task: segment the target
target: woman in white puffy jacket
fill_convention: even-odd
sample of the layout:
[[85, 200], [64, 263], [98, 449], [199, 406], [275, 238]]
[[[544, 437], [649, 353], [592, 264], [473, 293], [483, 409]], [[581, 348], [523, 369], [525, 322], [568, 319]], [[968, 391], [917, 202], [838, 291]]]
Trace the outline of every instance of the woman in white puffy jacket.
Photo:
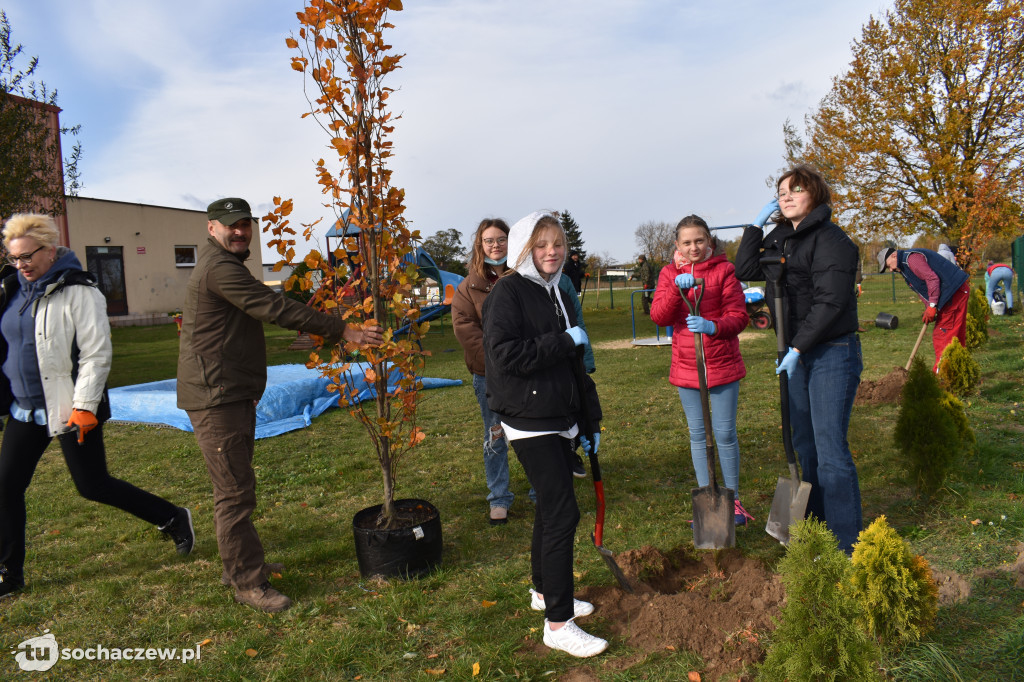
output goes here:
[[25, 533], [26, 520], [25, 493], [41, 457], [53, 437], [57, 437], [77, 489], [83, 497], [119, 508], [155, 525], [173, 539], [179, 554], [189, 554], [195, 541], [189, 511], [108, 474], [101, 425], [111, 415], [105, 389], [112, 353], [105, 299], [91, 274], [83, 271], [73, 251], [57, 245], [58, 233], [52, 217], [36, 214], [18, 214], [8, 220], [3, 230], [3, 244], [16, 271], [0, 281], [0, 357], [4, 361], [0, 382], [0, 414], [9, 414], [0, 447], [0, 599], [24, 587]]

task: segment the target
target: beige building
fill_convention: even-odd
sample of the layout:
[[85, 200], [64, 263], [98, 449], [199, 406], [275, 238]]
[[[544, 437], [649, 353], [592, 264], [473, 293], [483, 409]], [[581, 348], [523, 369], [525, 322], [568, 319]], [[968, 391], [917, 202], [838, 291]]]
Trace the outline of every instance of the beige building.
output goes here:
[[[208, 237], [206, 211], [181, 209], [79, 197], [67, 197], [67, 218], [71, 249], [76, 253], [84, 268], [97, 275], [100, 287], [106, 297], [112, 324], [151, 324], [173, 321], [167, 314], [182, 309], [187, 282], [193, 270], [200, 247]], [[256, 228], [247, 265], [256, 279], [263, 280], [259, 232]]]

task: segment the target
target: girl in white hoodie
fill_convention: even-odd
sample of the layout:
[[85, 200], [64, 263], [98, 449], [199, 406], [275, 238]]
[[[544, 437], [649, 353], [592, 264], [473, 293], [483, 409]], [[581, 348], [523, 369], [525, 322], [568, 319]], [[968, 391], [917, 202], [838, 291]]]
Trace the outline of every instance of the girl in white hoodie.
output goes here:
[[566, 254], [566, 239], [558, 219], [548, 212], [535, 212], [517, 222], [509, 231], [509, 264], [513, 268], [494, 285], [483, 306], [483, 330], [487, 377], [488, 407], [500, 417], [502, 426], [537, 495], [531, 554], [532, 577], [531, 608], [545, 611], [544, 644], [579, 657], [590, 657], [607, 649], [607, 641], [580, 630], [573, 619], [593, 613], [593, 604], [574, 599], [573, 542], [580, 515], [573, 488], [574, 439], [579, 436], [586, 449], [599, 447], [601, 411], [595, 385], [583, 369], [580, 354], [587, 337], [578, 324], [574, 307], [558, 286]]

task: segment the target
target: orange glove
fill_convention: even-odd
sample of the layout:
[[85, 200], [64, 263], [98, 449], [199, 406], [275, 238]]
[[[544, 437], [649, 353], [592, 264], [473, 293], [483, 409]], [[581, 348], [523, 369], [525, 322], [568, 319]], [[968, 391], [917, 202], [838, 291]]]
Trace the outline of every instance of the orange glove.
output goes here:
[[925, 309], [922, 319], [922, 323], [926, 324], [933, 322], [937, 314], [937, 308], [930, 305]]
[[66, 426], [78, 428], [78, 443], [82, 444], [87, 433], [96, 427], [99, 423], [95, 415], [89, 411], [77, 409], [73, 409], [71, 416]]

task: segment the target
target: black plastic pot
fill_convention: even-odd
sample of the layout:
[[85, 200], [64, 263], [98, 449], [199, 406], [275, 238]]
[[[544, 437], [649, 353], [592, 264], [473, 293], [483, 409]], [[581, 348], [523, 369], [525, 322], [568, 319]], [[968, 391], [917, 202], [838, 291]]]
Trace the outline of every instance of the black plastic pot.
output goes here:
[[880, 312], [876, 318], [875, 322], [875, 326], [880, 328], [892, 330], [897, 328], [899, 320], [897, 316], [884, 312]]
[[382, 505], [366, 508], [358, 512], [353, 519], [355, 548], [361, 576], [367, 578], [376, 576], [410, 578], [423, 577], [442, 564], [442, 530], [439, 512], [431, 503], [417, 499], [395, 500], [396, 509], [400, 512], [407, 510], [421, 519], [416, 524], [385, 530], [379, 530], [372, 527], [381, 510]]

